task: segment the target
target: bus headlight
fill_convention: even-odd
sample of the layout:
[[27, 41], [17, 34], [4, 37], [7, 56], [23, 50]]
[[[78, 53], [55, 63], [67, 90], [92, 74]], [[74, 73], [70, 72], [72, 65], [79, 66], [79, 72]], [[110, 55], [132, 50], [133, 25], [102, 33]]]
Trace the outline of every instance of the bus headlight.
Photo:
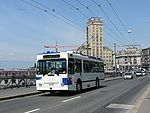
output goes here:
[[64, 83], [61, 83], [61, 86], [64, 86]]

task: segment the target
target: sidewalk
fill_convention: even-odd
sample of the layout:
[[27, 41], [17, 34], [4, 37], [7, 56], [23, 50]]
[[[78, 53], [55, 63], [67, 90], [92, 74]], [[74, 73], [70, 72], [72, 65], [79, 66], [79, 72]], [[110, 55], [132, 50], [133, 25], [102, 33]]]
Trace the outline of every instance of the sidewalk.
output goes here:
[[105, 82], [113, 80], [122, 79], [124, 77], [120, 76], [119, 76], [117, 77], [105, 78], [104, 82], [105, 80]]
[[[43, 92], [36, 91], [36, 90], [35, 86], [31, 86], [33, 87], [28, 87], [14, 88], [12, 89], [0, 90], [0, 100], [5, 100], [15, 98], [27, 96], [37, 94], [39, 94]], [[123, 77], [114, 77], [110, 78], [105, 78], [105, 82], [112, 80], [120, 79]]]
[[130, 110], [129, 113], [150, 113], [150, 82], [145, 88], [144, 92], [143, 93], [137, 100], [133, 108], [133, 109]]
[[0, 100], [4, 100], [9, 99], [21, 97], [32, 95], [42, 93], [37, 91], [36, 90], [35, 86], [33, 86], [31, 87], [26, 88], [26, 87], [17, 88], [2, 90], [0, 90]]
[[144, 100], [137, 113], [150, 113], [150, 87], [149, 85], [148, 93], [144, 99]]

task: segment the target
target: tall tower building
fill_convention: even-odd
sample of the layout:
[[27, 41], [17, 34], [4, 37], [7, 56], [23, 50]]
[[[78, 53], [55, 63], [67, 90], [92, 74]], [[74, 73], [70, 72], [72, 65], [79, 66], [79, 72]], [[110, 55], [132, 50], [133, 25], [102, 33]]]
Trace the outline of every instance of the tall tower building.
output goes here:
[[104, 31], [103, 22], [101, 18], [97, 17], [91, 17], [87, 23], [87, 46], [88, 44], [87, 49], [87, 51], [84, 51], [84, 54], [88, 53], [88, 55], [96, 57], [98, 57], [104, 60], [105, 65], [105, 69], [108, 70], [113, 68], [112, 64], [113, 60], [112, 61], [113, 57], [113, 51], [110, 49], [106, 47], [104, 47]]
[[104, 35], [103, 30], [104, 32], [103, 27], [103, 22], [101, 18], [97, 17], [93, 18], [95, 17], [91, 17], [87, 23], [87, 37], [88, 51], [87, 49], [88, 55], [96, 57], [103, 58], [104, 40]]

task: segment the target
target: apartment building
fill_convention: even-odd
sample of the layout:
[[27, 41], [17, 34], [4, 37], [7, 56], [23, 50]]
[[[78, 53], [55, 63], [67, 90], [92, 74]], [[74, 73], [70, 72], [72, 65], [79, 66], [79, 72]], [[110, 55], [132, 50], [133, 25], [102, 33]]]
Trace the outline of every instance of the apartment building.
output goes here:
[[116, 60], [117, 70], [125, 72], [126, 71], [130, 71], [134, 70], [135, 71], [141, 68], [141, 49], [139, 49], [135, 47], [131, 47], [127, 48], [123, 50], [117, 52], [116, 55]]
[[148, 48], [142, 49], [141, 54], [141, 62], [142, 68], [144, 68], [150, 71], [150, 47]]

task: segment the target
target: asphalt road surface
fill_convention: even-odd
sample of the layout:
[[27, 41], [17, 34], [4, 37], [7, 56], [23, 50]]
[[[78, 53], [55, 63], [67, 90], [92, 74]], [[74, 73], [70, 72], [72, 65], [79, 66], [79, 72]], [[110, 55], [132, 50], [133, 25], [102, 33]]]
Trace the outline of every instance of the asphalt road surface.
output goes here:
[[144, 87], [150, 83], [150, 77], [138, 77], [140, 78], [135, 78], [131, 80], [127, 80], [121, 79], [110, 81], [105, 82], [103, 87], [96, 89], [97, 88], [92, 88], [85, 90], [80, 94], [66, 93], [58, 93], [54, 95], [52, 95], [48, 93], [35, 95], [27, 97], [23, 97], [15, 99], [0, 101], [0, 113], [128, 113], [132, 108], [134, 105], [139, 96], [143, 93], [144, 89]]

